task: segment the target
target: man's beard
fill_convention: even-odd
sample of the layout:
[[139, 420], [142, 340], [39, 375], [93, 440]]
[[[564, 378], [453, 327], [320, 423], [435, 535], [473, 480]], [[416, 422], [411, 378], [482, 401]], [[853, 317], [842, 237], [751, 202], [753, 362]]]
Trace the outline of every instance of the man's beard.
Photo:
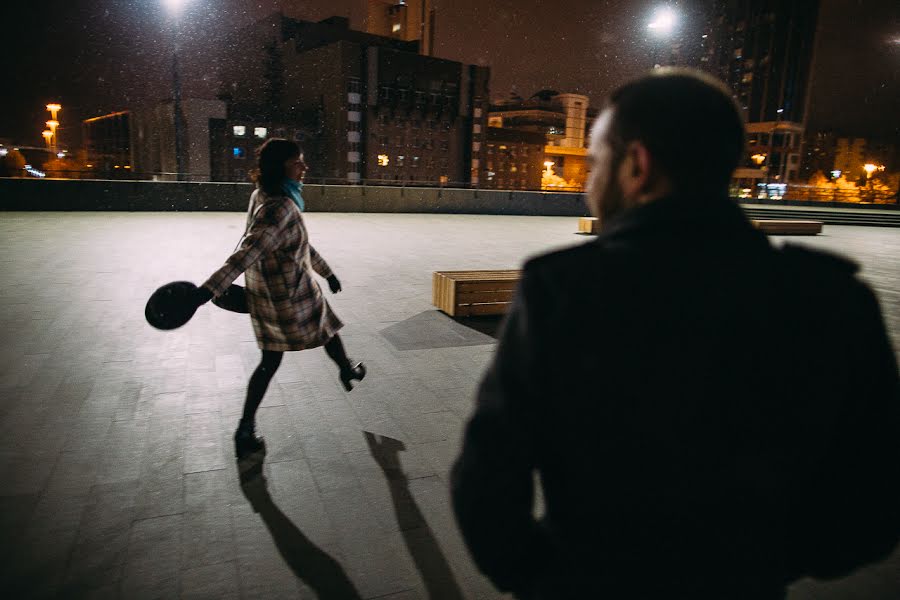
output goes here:
[[607, 180], [607, 184], [601, 194], [599, 205], [599, 219], [601, 228], [605, 226], [608, 222], [625, 211], [628, 207], [621, 188], [615, 175], [618, 169], [618, 165], [614, 165], [614, 168], [610, 169], [610, 175]]

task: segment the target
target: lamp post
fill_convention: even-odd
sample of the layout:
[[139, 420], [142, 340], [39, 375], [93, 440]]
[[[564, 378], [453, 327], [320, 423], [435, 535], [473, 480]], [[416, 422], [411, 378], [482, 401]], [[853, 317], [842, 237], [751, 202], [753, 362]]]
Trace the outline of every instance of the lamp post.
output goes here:
[[51, 138], [47, 138], [49, 150], [55, 153], [58, 146], [58, 138], [56, 132], [59, 125], [58, 116], [57, 118], [58, 113], [62, 108], [59, 103], [51, 103], [46, 105], [46, 109], [51, 115], [51, 120], [47, 121], [46, 125], [49, 129], [51, 133]]
[[174, 136], [176, 171], [176, 180], [182, 180], [183, 164], [182, 116], [181, 103], [181, 88], [178, 67], [178, 47], [179, 19], [182, 7], [188, 0], [163, 0], [173, 17], [173, 43], [172, 66], [173, 104]]
[[57, 150], [58, 144], [58, 140], [56, 135], [56, 131], [59, 125], [59, 122], [55, 120], [50, 120], [45, 123], [52, 135], [51, 136], [52, 141], [50, 150], [55, 153]]
[[[770, 191], [769, 187], [772, 169], [774, 165], [774, 149], [775, 137], [784, 109], [779, 107], [776, 111], [776, 119], [773, 123], [773, 126], [770, 134], [768, 147], [765, 183], [765, 198], [769, 199], [770, 195]], [[779, 161], [783, 161], [783, 151], [779, 156]], [[779, 167], [779, 181], [780, 179], [780, 169]]]

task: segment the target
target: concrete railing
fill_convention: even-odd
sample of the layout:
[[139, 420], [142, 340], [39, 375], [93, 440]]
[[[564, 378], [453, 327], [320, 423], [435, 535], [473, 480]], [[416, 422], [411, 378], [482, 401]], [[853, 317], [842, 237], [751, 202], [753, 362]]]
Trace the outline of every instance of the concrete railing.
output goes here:
[[[11, 211], [244, 211], [253, 188], [251, 183], [182, 182], [0, 178], [0, 210]], [[432, 213], [549, 216], [584, 216], [588, 214], [582, 194], [557, 192], [481, 190], [453, 188], [344, 185], [311, 185], [304, 186], [304, 198], [309, 212]], [[798, 212], [839, 210], [848, 213], [865, 213], [868, 218], [894, 221], [900, 214], [900, 205], [882, 205], [842, 204], [822, 202], [747, 200], [745, 206], [768, 205]], [[833, 220], [839, 215], [829, 213]]]
[[[119, 181], [110, 180], [18, 179], [0, 179], [0, 211], [244, 211], [254, 185], [247, 183]], [[587, 215], [587, 211], [581, 194], [528, 191], [508, 191], [443, 188], [342, 185], [305, 185], [303, 195], [309, 212], [436, 213], [577, 216]]]

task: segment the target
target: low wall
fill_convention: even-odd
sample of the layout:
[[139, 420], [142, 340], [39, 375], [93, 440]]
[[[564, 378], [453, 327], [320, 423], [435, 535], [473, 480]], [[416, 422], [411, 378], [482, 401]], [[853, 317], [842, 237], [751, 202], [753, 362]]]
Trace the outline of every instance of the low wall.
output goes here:
[[[245, 211], [253, 187], [248, 183], [119, 181], [101, 180], [28, 179], [0, 178], [0, 210], [17, 211]], [[581, 194], [566, 193], [374, 186], [306, 185], [303, 194], [308, 212], [432, 213], [487, 214], [560, 216], [580, 216], [588, 214]]]

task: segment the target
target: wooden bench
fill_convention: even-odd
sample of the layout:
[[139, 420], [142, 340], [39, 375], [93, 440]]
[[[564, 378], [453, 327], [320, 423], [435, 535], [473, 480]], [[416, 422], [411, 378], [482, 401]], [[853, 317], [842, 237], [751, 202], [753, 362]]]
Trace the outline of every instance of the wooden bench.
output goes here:
[[433, 273], [433, 304], [448, 315], [456, 317], [465, 316], [505, 314], [511, 302], [521, 274], [521, 270], [496, 270], [494, 271], [441, 271]]
[[578, 233], [596, 235], [599, 233], [599, 219], [595, 217], [580, 217], [578, 225]]
[[797, 220], [750, 220], [755, 228], [769, 235], [816, 235], [822, 232], [823, 222], [819, 221]]

